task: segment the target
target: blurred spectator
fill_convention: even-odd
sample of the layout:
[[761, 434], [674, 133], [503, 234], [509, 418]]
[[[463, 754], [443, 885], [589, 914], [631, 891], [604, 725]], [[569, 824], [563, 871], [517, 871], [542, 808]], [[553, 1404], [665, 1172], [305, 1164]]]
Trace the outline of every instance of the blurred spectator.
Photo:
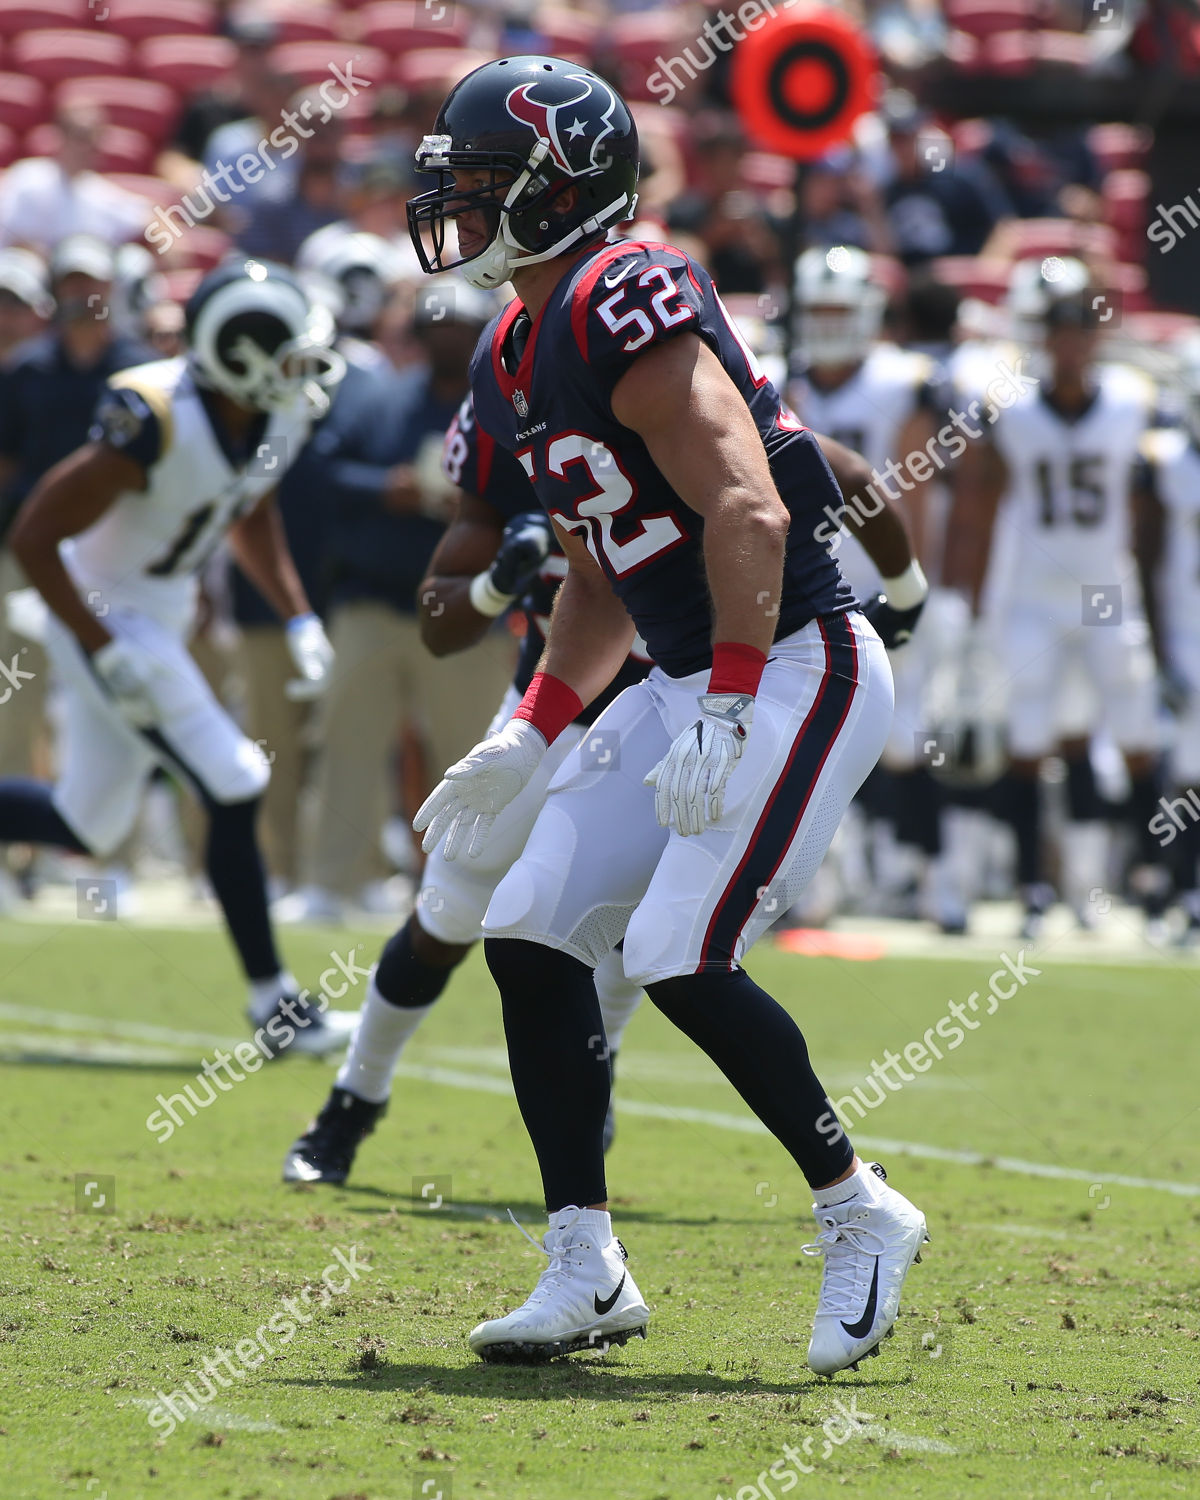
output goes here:
[[744, 167], [747, 145], [740, 126], [733, 116], [715, 115], [696, 127], [694, 183], [669, 207], [668, 228], [694, 234], [704, 247], [703, 262], [725, 294], [764, 291], [778, 258], [778, 242], [757, 196], [746, 188]]
[[891, 245], [885, 208], [878, 190], [857, 164], [853, 153], [846, 147], [826, 154], [811, 164], [804, 177], [801, 193], [804, 238], [807, 245], [824, 249], [846, 244], [879, 254], [887, 253]]
[[268, 129], [278, 122], [279, 111], [291, 89], [270, 69], [269, 54], [276, 37], [275, 23], [266, 15], [247, 6], [230, 18], [225, 29], [238, 48], [233, 72], [212, 90], [192, 96], [180, 120], [174, 144], [189, 158], [211, 164], [220, 155], [231, 164], [241, 151], [253, 149], [262, 135], [264, 123]]
[[967, 155], [955, 156], [951, 141], [933, 130], [931, 119], [905, 91], [893, 90], [885, 100], [885, 115], [894, 173], [884, 192], [894, 253], [909, 264], [942, 256], [978, 255], [997, 226], [1013, 212], [1010, 203], [989, 170]]
[[334, 411], [312, 444], [328, 457], [332, 524], [326, 552], [332, 568], [329, 602], [330, 635], [337, 654], [332, 683], [321, 705], [322, 735], [316, 786], [317, 822], [309, 885], [279, 914], [293, 920], [340, 917], [346, 903], [369, 883], [381, 829], [390, 812], [388, 763], [400, 720], [421, 728], [428, 767], [435, 776], [479, 739], [512, 673], [513, 639], [501, 628], [473, 651], [443, 662], [432, 657], [420, 642], [414, 596], [442, 530], [453, 490], [440, 470], [442, 436], [466, 393], [468, 363], [481, 329], [496, 309], [492, 299], [460, 282], [442, 282], [421, 288], [415, 315], [416, 331], [426, 354], [426, 366], [368, 390], [363, 371], [344, 404], [341, 390]]
[[[119, 334], [109, 313], [115, 267], [113, 252], [102, 240], [79, 234], [62, 242], [50, 262], [50, 280], [55, 306], [53, 327], [13, 351], [12, 361], [0, 375], [0, 537], [6, 535], [14, 515], [34, 485], [49, 468], [85, 443], [101, 388], [110, 374], [154, 357], [146, 347]], [[36, 746], [44, 720], [45, 660], [40, 647], [13, 633], [0, 615], [0, 654], [7, 663], [20, 655], [21, 670], [35, 673], [0, 715], [0, 765], [8, 775], [30, 774], [46, 768], [36, 766]], [[51, 309], [37, 265], [11, 259], [21, 252], [9, 251], [0, 256], [0, 284], [22, 299], [35, 298], [29, 306], [36, 320]], [[5, 593], [24, 587], [25, 579], [6, 547], [0, 555], [0, 588]], [[7, 281], [1, 271], [8, 264]]]
[[125, 191], [93, 170], [99, 139], [107, 121], [102, 111], [93, 107], [78, 106], [61, 110], [56, 118], [61, 141], [55, 156], [25, 158], [8, 169], [0, 183], [0, 244], [22, 244], [47, 253], [68, 234], [89, 233], [113, 246], [141, 235], [150, 213], [144, 200]]
[[45, 263], [35, 252], [14, 248], [0, 251], [0, 369], [6, 368], [22, 345], [40, 331], [53, 311], [53, 301], [50, 294]]
[[146, 345], [120, 334], [110, 313], [116, 264], [111, 248], [99, 239], [79, 233], [61, 242], [50, 260], [51, 288], [56, 305], [53, 328], [27, 346], [4, 376], [0, 388], [0, 526], [5, 532], [14, 514], [42, 474], [85, 442], [97, 400], [108, 375], [154, 357]]
[[146, 309], [143, 320], [145, 340], [160, 358], [172, 358], [184, 352], [184, 310], [179, 303], [169, 300], [162, 300]]
[[315, 90], [303, 90], [288, 102], [288, 109], [313, 124], [297, 129], [303, 140], [291, 161], [295, 163], [295, 177], [268, 183], [251, 201], [241, 200], [239, 207], [244, 216], [242, 224], [233, 231], [238, 247], [247, 253], [290, 265], [303, 242], [314, 232], [342, 218], [341, 163], [342, 127], [338, 117], [330, 113]]

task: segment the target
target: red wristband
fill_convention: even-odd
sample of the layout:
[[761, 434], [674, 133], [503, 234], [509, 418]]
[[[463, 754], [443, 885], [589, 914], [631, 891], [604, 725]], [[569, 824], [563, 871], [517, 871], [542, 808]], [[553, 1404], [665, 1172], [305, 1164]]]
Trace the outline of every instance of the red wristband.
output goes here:
[[582, 713], [584, 705], [578, 695], [562, 680], [552, 675], [538, 672], [534, 676], [513, 716], [530, 722], [550, 744]]
[[737, 693], [755, 695], [767, 660], [766, 653], [745, 643], [735, 642], [721, 642], [714, 645], [712, 667], [708, 687], [710, 693]]

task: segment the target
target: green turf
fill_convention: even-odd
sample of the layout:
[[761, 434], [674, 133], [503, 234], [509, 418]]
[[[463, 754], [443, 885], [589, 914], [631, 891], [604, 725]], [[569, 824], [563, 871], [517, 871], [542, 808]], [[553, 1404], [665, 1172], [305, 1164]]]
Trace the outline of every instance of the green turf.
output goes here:
[[[222, 938], [73, 922], [62, 929], [10, 924], [0, 939], [0, 1186], [0, 1496], [32, 1500], [236, 1497], [557, 1500], [757, 1500], [764, 1495], [1128, 1497], [1200, 1494], [1200, 1199], [1114, 1182], [1121, 1175], [1200, 1184], [1196, 1033], [1200, 969], [1050, 967], [928, 1071], [872, 1112], [859, 1134], [1081, 1170], [1084, 1180], [1048, 1180], [994, 1167], [887, 1154], [891, 1180], [925, 1209], [933, 1238], [882, 1357], [828, 1383], [810, 1376], [804, 1358], [820, 1263], [799, 1253], [812, 1228], [801, 1179], [773, 1141], [728, 1126], [747, 1112], [706, 1061], [649, 1008], [634, 1019], [621, 1060], [620, 1097], [634, 1105], [708, 1112], [689, 1122], [626, 1113], [609, 1166], [614, 1218], [653, 1314], [649, 1340], [608, 1355], [534, 1371], [483, 1367], [463, 1340], [472, 1323], [524, 1299], [542, 1263], [503, 1216], [509, 1205], [540, 1235], [534, 1162], [504, 1079], [498, 1008], [481, 962], [471, 960], [411, 1050], [390, 1111], [345, 1190], [285, 1188], [277, 1179], [283, 1151], [325, 1096], [332, 1070], [300, 1059], [248, 1077], [160, 1145], [144, 1124], [156, 1101], [194, 1077], [204, 1045], [162, 1054], [161, 1039], [55, 1031], [15, 1006], [239, 1037], [241, 994]], [[991, 964], [932, 961], [850, 963], [761, 952], [750, 967], [801, 1018], [822, 1075], [837, 1094], [849, 1091], [887, 1046], [898, 1052], [987, 980]], [[352, 1245], [370, 1270], [170, 1437], [148, 1426], [148, 1402], [194, 1378], [203, 1359], [250, 1336]], [[293, 967], [312, 977], [347, 939], [317, 930], [288, 941]], [[115, 1213], [76, 1209], [76, 1174], [115, 1178]], [[450, 1201], [435, 1211], [418, 1194], [427, 1180]], [[785, 1444], [814, 1470], [792, 1480]]]

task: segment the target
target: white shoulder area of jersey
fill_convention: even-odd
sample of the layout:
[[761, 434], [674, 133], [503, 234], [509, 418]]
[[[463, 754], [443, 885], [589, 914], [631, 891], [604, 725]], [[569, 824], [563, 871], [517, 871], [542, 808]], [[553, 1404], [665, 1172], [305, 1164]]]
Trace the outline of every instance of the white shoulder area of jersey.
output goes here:
[[1113, 400], [1134, 405], [1152, 412], [1157, 402], [1157, 386], [1149, 375], [1132, 365], [1117, 363], [1100, 365], [1098, 376], [1104, 393]]
[[1140, 445], [1143, 457], [1157, 468], [1170, 469], [1180, 462], [1189, 451], [1190, 441], [1188, 433], [1180, 428], [1151, 428], [1143, 434]]
[[[160, 460], [169, 451], [176, 433], [175, 406], [186, 371], [186, 356], [178, 356], [173, 358], [155, 361], [117, 372], [109, 378], [109, 386], [116, 389], [128, 389], [139, 395], [158, 421], [160, 430]], [[189, 381], [186, 388], [190, 394]]]

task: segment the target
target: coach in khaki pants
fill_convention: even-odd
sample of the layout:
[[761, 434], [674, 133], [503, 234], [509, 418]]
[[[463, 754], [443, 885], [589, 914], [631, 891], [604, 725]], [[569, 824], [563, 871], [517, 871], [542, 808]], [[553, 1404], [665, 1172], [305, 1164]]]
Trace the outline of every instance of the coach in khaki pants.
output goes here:
[[512, 675], [516, 645], [501, 626], [472, 652], [445, 662], [433, 659], [421, 643], [416, 620], [416, 591], [442, 532], [453, 491], [439, 470], [442, 438], [466, 393], [469, 356], [494, 307], [490, 298], [464, 284], [432, 284], [419, 293], [413, 329], [428, 359], [424, 367], [388, 379], [388, 390], [365, 406], [358, 421], [344, 424], [343, 459], [334, 469], [326, 559], [330, 572], [328, 626], [336, 657], [331, 682], [319, 708], [319, 754], [315, 790], [315, 827], [306, 888], [285, 914], [295, 919], [337, 916], [378, 871], [381, 827], [393, 809], [392, 760], [402, 726], [422, 738], [429, 786], [482, 735]]

